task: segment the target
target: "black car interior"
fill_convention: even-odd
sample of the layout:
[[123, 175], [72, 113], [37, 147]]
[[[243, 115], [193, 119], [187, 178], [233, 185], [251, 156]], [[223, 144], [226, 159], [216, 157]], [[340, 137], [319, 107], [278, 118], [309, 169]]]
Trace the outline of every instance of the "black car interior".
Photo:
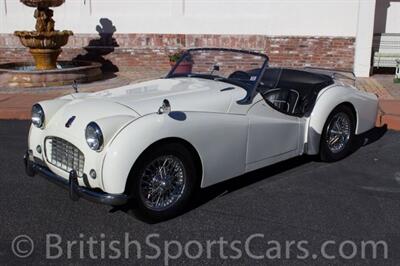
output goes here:
[[279, 68], [267, 68], [261, 80], [258, 90], [268, 104], [277, 110], [286, 114], [301, 117], [309, 114], [312, 110], [318, 94], [320, 90], [334, 83], [333, 79], [327, 75], [299, 70]]

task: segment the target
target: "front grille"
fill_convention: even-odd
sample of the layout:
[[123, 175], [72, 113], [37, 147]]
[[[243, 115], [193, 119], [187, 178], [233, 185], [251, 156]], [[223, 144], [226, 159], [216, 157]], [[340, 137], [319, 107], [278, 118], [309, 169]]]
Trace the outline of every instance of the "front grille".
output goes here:
[[65, 140], [57, 137], [48, 137], [45, 142], [46, 156], [48, 162], [57, 167], [67, 172], [74, 170], [77, 172], [78, 176], [83, 177], [83, 172], [85, 159], [83, 153], [76, 147], [72, 144]]

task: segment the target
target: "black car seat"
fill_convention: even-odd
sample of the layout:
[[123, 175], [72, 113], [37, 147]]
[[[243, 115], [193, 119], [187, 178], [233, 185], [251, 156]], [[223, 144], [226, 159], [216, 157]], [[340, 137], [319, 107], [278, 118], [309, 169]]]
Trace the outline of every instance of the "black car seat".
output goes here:
[[277, 109], [282, 112], [289, 114], [293, 114], [295, 112], [299, 99], [299, 94], [297, 91], [290, 89], [276, 88], [266, 91], [263, 95], [265, 100], [267, 101]]

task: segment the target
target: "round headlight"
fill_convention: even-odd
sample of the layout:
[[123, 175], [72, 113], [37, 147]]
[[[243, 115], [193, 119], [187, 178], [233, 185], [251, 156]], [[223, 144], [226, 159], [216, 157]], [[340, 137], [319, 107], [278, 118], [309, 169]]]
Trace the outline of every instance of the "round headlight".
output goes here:
[[39, 128], [42, 128], [44, 124], [45, 119], [45, 115], [43, 109], [39, 104], [34, 104], [32, 108], [32, 116], [31, 118], [32, 124]]
[[92, 122], [88, 124], [86, 128], [85, 135], [86, 141], [88, 145], [92, 150], [96, 150], [97, 151], [101, 149], [103, 144], [103, 136], [102, 132], [100, 128], [95, 122]]

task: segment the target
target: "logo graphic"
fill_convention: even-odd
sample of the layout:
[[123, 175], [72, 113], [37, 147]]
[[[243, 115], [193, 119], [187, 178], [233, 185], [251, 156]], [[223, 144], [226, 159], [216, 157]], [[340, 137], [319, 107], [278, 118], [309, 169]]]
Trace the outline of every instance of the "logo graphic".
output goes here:
[[34, 249], [34, 243], [32, 239], [27, 235], [18, 235], [12, 242], [11, 247], [13, 254], [19, 258], [26, 258], [28, 257], [33, 253]]
[[69, 128], [72, 124], [74, 121], [76, 117], [77, 116], [72, 116], [72, 117], [68, 119], [67, 123], [65, 125], [66, 128]]

